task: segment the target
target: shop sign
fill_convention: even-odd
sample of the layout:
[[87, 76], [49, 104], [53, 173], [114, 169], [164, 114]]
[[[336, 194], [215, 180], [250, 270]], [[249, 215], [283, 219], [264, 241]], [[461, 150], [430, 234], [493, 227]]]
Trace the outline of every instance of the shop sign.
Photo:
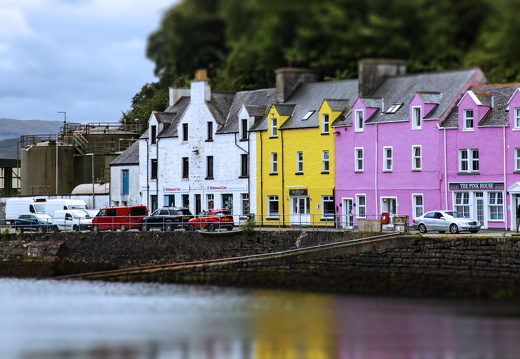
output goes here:
[[308, 194], [308, 190], [306, 189], [290, 189], [289, 191], [289, 195], [292, 196], [307, 196]]
[[504, 183], [486, 182], [475, 182], [473, 183], [470, 182], [466, 183], [449, 183], [449, 191], [467, 190], [471, 191], [472, 190], [504, 190], [505, 188]]
[[247, 186], [245, 185], [234, 185], [230, 186], [222, 185], [209, 185], [207, 188], [208, 191], [228, 191], [226, 192], [233, 191], [239, 191], [246, 192], [247, 190]]
[[189, 187], [184, 187], [178, 186], [172, 185], [174, 186], [164, 186], [163, 190], [165, 194], [166, 193], [181, 193], [181, 192], [185, 193], [189, 192]]

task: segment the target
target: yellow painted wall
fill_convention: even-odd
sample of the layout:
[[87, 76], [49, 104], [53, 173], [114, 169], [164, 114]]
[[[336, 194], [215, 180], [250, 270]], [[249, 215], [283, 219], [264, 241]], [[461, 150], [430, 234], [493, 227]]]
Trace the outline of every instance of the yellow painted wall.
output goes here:
[[[334, 185], [334, 140], [333, 129], [329, 128], [328, 134], [322, 134], [321, 122], [323, 114], [329, 114], [329, 124], [341, 113], [332, 111], [325, 100], [318, 112], [320, 123], [320, 128], [278, 130], [278, 137], [272, 139], [270, 129], [270, 118], [277, 118], [279, 128], [288, 117], [280, 116], [273, 105], [269, 111], [267, 127], [269, 131], [257, 133], [257, 152], [258, 156], [257, 165], [259, 169], [257, 181], [257, 214], [268, 214], [267, 196], [275, 195], [279, 196], [279, 220], [269, 219], [265, 216], [257, 216], [257, 220], [269, 225], [295, 225], [294, 218], [291, 224], [292, 202], [290, 194], [290, 189], [307, 189], [307, 195], [310, 199], [310, 224], [319, 226], [328, 225], [333, 225], [333, 221], [322, 221], [322, 215], [323, 211], [322, 196], [332, 196]], [[271, 158], [271, 152], [278, 152], [278, 175], [270, 174]], [[329, 150], [329, 174], [322, 173], [322, 154], [324, 150]], [[298, 150], [303, 152], [303, 174], [296, 174], [296, 159]]]

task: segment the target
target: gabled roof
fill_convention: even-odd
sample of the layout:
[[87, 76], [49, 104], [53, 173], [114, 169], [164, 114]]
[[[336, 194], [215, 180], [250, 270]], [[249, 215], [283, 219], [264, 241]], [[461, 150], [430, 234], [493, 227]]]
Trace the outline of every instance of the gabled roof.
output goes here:
[[243, 91], [236, 93], [225, 124], [221, 129], [219, 133], [238, 133], [239, 131], [238, 117], [242, 106], [245, 106], [250, 116], [257, 117], [263, 117], [268, 110], [268, 108], [275, 100], [276, 93], [274, 88], [269, 89], [265, 89], [250, 91]]
[[[190, 97], [181, 97], [173, 106], [169, 106], [164, 112], [160, 112], [154, 111], [153, 114], [159, 123], [163, 123], [165, 125], [162, 130], [158, 135], [159, 138], [173, 137], [177, 136], [177, 126], [190, 101]], [[149, 139], [149, 134], [147, 129], [140, 138], [143, 139]]]
[[115, 159], [110, 163], [110, 166], [131, 165], [138, 165], [139, 163], [139, 141], [135, 141], [133, 144], [124, 151]]
[[218, 126], [216, 132], [219, 133], [223, 128], [229, 115], [232, 104], [235, 97], [235, 93], [212, 93], [210, 101], [206, 102], [207, 106]]
[[473, 77], [481, 73], [479, 69], [468, 69], [462, 70], [403, 75], [388, 78], [373, 92], [372, 96], [382, 98], [385, 105], [390, 105], [396, 103], [404, 103], [398, 111], [392, 114], [383, 112], [387, 109], [381, 109], [378, 116], [373, 119], [370, 123], [378, 123], [408, 121], [410, 103], [414, 95], [418, 94], [423, 102], [430, 104], [437, 104], [433, 110], [428, 114], [426, 119], [433, 120], [437, 120], [447, 111], [454, 100], [457, 100], [458, 96]]
[[[357, 80], [346, 80], [342, 81], [338, 81], [301, 84], [289, 98], [282, 104], [276, 104], [274, 105], [279, 113], [284, 116], [289, 116], [291, 117], [278, 128], [282, 130], [304, 128], [319, 128], [319, 119], [318, 112], [322, 104], [324, 99], [333, 99], [331, 105], [341, 110], [348, 106], [348, 99], [357, 98], [358, 90], [358, 84]], [[261, 124], [256, 127], [255, 130], [267, 130], [267, 116], [265, 116]]]
[[[480, 102], [484, 106], [490, 107], [490, 109], [483, 118], [479, 121], [478, 126], [481, 127], [500, 127], [508, 125], [508, 105], [511, 97], [520, 86], [520, 84], [503, 84], [499, 85], [490, 85], [472, 86], [470, 89]], [[450, 113], [443, 125], [446, 128], [458, 128], [458, 109], [456, 106]]]
[[328, 98], [324, 100], [327, 101], [327, 102], [329, 106], [332, 111], [342, 111], [342, 112], [348, 109], [349, 104], [350, 100], [348, 99], [332, 99]]

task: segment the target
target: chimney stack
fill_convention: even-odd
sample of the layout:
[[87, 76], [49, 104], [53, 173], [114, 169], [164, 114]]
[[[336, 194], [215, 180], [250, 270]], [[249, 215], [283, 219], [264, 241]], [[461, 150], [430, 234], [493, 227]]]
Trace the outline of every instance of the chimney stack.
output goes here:
[[276, 75], [276, 100], [278, 103], [282, 103], [286, 101], [292, 94], [300, 84], [305, 83], [313, 82], [317, 81], [317, 77], [314, 71], [309, 69], [295, 68], [283, 68], [275, 71]]
[[406, 61], [402, 60], [384, 59], [365, 59], [358, 62], [358, 70], [359, 96], [362, 97], [370, 96], [385, 79], [389, 77], [406, 74], [407, 68]]

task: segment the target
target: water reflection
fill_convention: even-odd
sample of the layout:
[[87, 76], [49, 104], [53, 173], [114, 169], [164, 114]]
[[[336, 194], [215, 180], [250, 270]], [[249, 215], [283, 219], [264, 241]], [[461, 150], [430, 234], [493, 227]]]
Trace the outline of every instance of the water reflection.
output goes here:
[[301, 292], [246, 290], [212, 287], [148, 284], [0, 279], [0, 358], [47, 359], [54, 358], [113, 359], [214, 358], [271, 358], [424, 359], [484, 358], [488, 359], [517, 358], [520, 347], [520, 305], [513, 303], [423, 300], [344, 296]]

